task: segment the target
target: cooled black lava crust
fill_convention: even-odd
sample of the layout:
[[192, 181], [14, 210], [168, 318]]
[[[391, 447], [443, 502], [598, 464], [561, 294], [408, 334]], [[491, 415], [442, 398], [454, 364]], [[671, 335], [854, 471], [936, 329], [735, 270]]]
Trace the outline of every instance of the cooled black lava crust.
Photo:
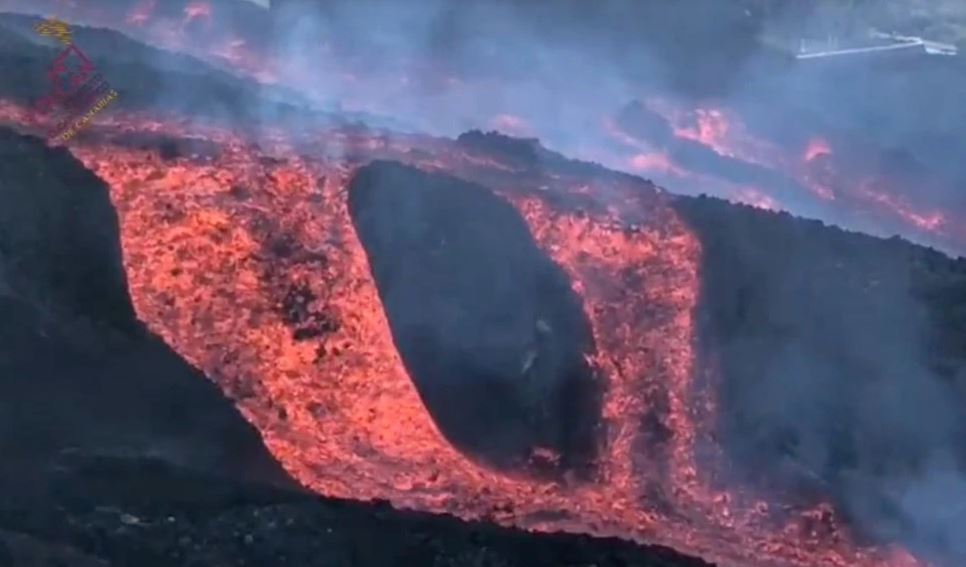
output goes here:
[[582, 356], [593, 348], [590, 326], [564, 272], [539, 249], [522, 217], [511, 205], [483, 187], [450, 176], [428, 173], [393, 162], [376, 162], [360, 169], [349, 186], [349, 207], [352, 220], [365, 249], [397, 348], [426, 406], [444, 435], [459, 449], [496, 467], [517, 468], [526, 463], [533, 473], [583, 469], [592, 461], [600, 412], [598, 381]]
[[961, 545], [962, 512], [939, 504], [966, 475], [966, 410], [966, 260], [953, 260], [940, 253], [894, 239], [876, 239], [808, 221], [706, 198], [678, 198], [674, 206], [702, 241], [702, 291], [698, 316], [702, 350], [721, 372], [721, 382], [716, 388], [719, 440], [744, 478], [789, 496], [830, 498], [859, 534], [885, 542], [899, 543], [943, 565], [966, 565], [966, 547]]
[[105, 184], [63, 148], [49, 148], [43, 140], [0, 128], [0, 448], [5, 459], [0, 480], [0, 509], [36, 488], [45, 489], [39, 475], [64, 454], [159, 455], [198, 470], [286, 486], [295, 485], [266, 449], [257, 432], [216, 387], [137, 320], [124, 274], [119, 224]]

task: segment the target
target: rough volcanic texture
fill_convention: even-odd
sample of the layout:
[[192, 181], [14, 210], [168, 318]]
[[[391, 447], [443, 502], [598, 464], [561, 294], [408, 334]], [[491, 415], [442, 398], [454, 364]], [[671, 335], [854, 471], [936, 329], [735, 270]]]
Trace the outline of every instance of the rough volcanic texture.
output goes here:
[[593, 347], [590, 325], [564, 271], [542, 253], [515, 207], [485, 188], [442, 174], [430, 174], [392, 162], [376, 162], [359, 170], [350, 186], [349, 210], [366, 251], [395, 342], [423, 400], [446, 436], [460, 448], [499, 466], [530, 460], [539, 466], [569, 468], [589, 464], [596, 441], [596, 428], [600, 414], [600, 397], [594, 377], [583, 356]]
[[[962, 270], [936, 254], [904, 252], [912, 249], [906, 245], [820, 229], [815, 224], [709, 202], [681, 200], [679, 211], [691, 220], [703, 246], [704, 304], [699, 314], [703, 316], [704, 346], [708, 350], [708, 362], [722, 361], [722, 431], [712, 438], [724, 440], [729, 453], [740, 465], [759, 474], [747, 475], [760, 484], [779, 486], [781, 498], [773, 499], [782, 506], [789, 495], [817, 494], [815, 500], [824, 501], [827, 495], [835, 497], [838, 508], [859, 519], [860, 527], [870, 527], [860, 519], [877, 508], [888, 482], [898, 479], [900, 488], [930, 504], [952, 490], [936, 495], [943, 482], [916, 485], [902, 480], [929, 478], [929, 475], [901, 474], [940, 471], [944, 485], [956, 489], [958, 476], [948, 474], [957, 464], [929, 468], [928, 457], [942, 447], [942, 438], [959, 427], [948, 425], [958, 421], [954, 414], [943, 412], [949, 400], [943, 399], [925, 411], [921, 408], [951, 387], [944, 384], [962, 384]], [[85, 147], [86, 140], [71, 149], [96, 167], [120, 198], [117, 200], [132, 217], [150, 220], [139, 225], [132, 218], [125, 239], [136, 251], [128, 273], [142, 275], [137, 288], [157, 321], [171, 323], [173, 316], [163, 317], [170, 310], [185, 319], [165, 329], [178, 339], [188, 338], [178, 346], [192, 350], [198, 364], [204, 364], [212, 376], [225, 369], [246, 368], [217, 342], [229, 337], [228, 343], [259, 322], [244, 318], [249, 305], [219, 291], [231, 290], [234, 283], [278, 290], [264, 281], [299, 282], [304, 271], [316, 276], [326, 268], [329, 278], [305, 279], [330, 285], [336, 300], [337, 294], [359, 289], [368, 281], [366, 269], [346, 259], [345, 250], [355, 244], [350, 237], [331, 245], [331, 262], [287, 235], [300, 236], [305, 242], [323, 242], [315, 227], [349, 235], [351, 229], [339, 223], [344, 220], [341, 209], [330, 205], [341, 202], [346, 167], [327, 163], [325, 168], [305, 156], [281, 153], [284, 159], [270, 158], [249, 140], [223, 144], [231, 150], [220, 163], [193, 164], [188, 154], [207, 154], [211, 148], [191, 144], [188, 137], [140, 140], [129, 137], [124, 141], [145, 151], [135, 154], [119, 146], [96, 147], [98, 124], [89, 129], [93, 143]], [[724, 526], [741, 525], [732, 514], [728, 492], [706, 491], [712, 498], [701, 500], [706, 494], [698, 492], [692, 502], [694, 484], [685, 484], [686, 491], [678, 481], [692, 478], [687, 451], [671, 451], [669, 448], [687, 450], [689, 431], [678, 426], [701, 409], [680, 389], [669, 392], [668, 381], [681, 376], [665, 370], [659, 365], [675, 352], [668, 345], [692, 335], [682, 332], [666, 343], [655, 343], [656, 338], [672, 334], [654, 320], [686, 319], [690, 312], [690, 236], [674, 227], [672, 230], [652, 230], [654, 226], [669, 226], [668, 218], [645, 229], [630, 226], [658, 211], [665, 216], [662, 207], [649, 193], [653, 188], [639, 180], [636, 186], [625, 179], [622, 188], [633, 187], [641, 202], [629, 199], [615, 208], [633, 213], [622, 219], [608, 218], [602, 223], [602, 214], [589, 219], [573, 214], [579, 193], [589, 202], [619, 187], [602, 177], [538, 175], [520, 181], [522, 173], [513, 162], [525, 163], [539, 157], [530, 144], [487, 143], [491, 138], [475, 135], [462, 136], [459, 144], [441, 140], [433, 145], [374, 132], [359, 134], [354, 145], [350, 136], [335, 131], [330, 147], [351, 148], [353, 163], [362, 163], [373, 158], [374, 146], [394, 160], [406, 152], [413, 161], [438, 162], [429, 166], [470, 171], [469, 163], [486, 173], [488, 186], [509, 185], [508, 194], [520, 195], [518, 207], [524, 209], [544, 227], [544, 239], [562, 258], [573, 253], [578, 276], [586, 268], [589, 251], [591, 269], [584, 272], [585, 280], [605, 289], [589, 296], [607, 298], [604, 309], [587, 308], [587, 316], [596, 318], [605, 340], [597, 341], [602, 351], [616, 354], [614, 364], [626, 364], [628, 360], [646, 361], [648, 372], [627, 371], [624, 397], [634, 403], [616, 406], [611, 415], [640, 417], [645, 430], [656, 432], [634, 439], [639, 459], [627, 479], [644, 478], [650, 491], [595, 494], [581, 503], [572, 492], [562, 493], [568, 503], [604, 504], [607, 516], [614, 517], [627, 500], [620, 499], [630, 494], [638, 501], [668, 503], [660, 509], [658, 524], [687, 536], [689, 522], [702, 522], [712, 535], [723, 540], [733, 536]], [[45, 369], [61, 378], [43, 381], [30, 398], [20, 398], [4, 414], [20, 412], [16, 420], [25, 420], [27, 439], [12, 438], [14, 447], [26, 455], [31, 447], [38, 448], [24, 471], [50, 462], [47, 456], [59, 448], [80, 446], [83, 452], [149, 452], [194, 465], [199, 455], [212, 455], [211, 446], [221, 446], [203, 435], [217, 429], [189, 422], [195, 411], [176, 414], [180, 407], [169, 400], [176, 395], [180, 404], [199, 395], [168, 386], [171, 376], [185, 376], [183, 363], [156, 343], [158, 358], [168, 361], [167, 370], [149, 359], [131, 345], [145, 345], [118, 328], [115, 334], [103, 330], [88, 333], [87, 318], [61, 318], [42, 328], [36, 305], [21, 298], [8, 305], [9, 321], [4, 343], [9, 345], [4, 376], [32, 377]], [[275, 354], [301, 353], [312, 346], [303, 344], [331, 327], [319, 312], [310, 312], [303, 287], [291, 287], [291, 294], [267, 296], [272, 309], [283, 313], [284, 326], [266, 316], [259, 318], [264, 326], [278, 333], [265, 335], [270, 341], [256, 337], [267, 373], [278, 370], [288, 376], [295, 387], [285, 390], [291, 407], [271, 406], [272, 398], [256, 409], [276, 415], [270, 420], [255, 412], [251, 413], [274, 427], [262, 429], [281, 438], [289, 424], [333, 423], [332, 415], [345, 409], [345, 404], [321, 405], [304, 402], [320, 382], [304, 366], [286, 366], [301, 356], [286, 358]], [[284, 439], [308, 455], [299, 464], [325, 462], [317, 456], [331, 457], [319, 449], [320, 440], [344, 439], [360, 452], [335, 453], [351, 459], [332, 459], [328, 464], [350, 463], [357, 470], [378, 462], [356, 433], [375, 423], [372, 429], [395, 440], [401, 430], [407, 438], [413, 437], [412, 429], [382, 427], [406, 423], [400, 418], [399, 387], [382, 397], [383, 382], [368, 390], [381, 396], [372, 398], [389, 408], [385, 422], [372, 420], [368, 405], [358, 412], [345, 412], [354, 420], [351, 428], [333, 428], [336, 434], [302, 443], [304, 437], [295, 434]], [[123, 71], [123, 99], [155, 110], [165, 108], [163, 92], [186, 95], [180, 86], [149, 78], [158, 67], [155, 60], [143, 65], [131, 62]], [[944, 526], [964, 525], [911, 507], [878, 516], [894, 524], [894, 518], [904, 519], [900, 530], [867, 530], [882, 539], [921, 542], [909, 536], [908, 522], [932, 539], [955, 541], [955, 534], [942, 533]], [[382, 349], [381, 325], [358, 325], [365, 340], [349, 343], [354, 349], [319, 350], [304, 359], [331, 364], [325, 376], [331, 378], [340, 369], [339, 360], [368, 359], [370, 362], [393, 349]], [[841, 517], [826, 513], [797, 531], [791, 530], [790, 540], [806, 540], [799, 557], [806, 558], [804, 564], [832, 564], [817, 560], [809, 563], [812, 552], [841, 544], [840, 533], [828, 525]], [[198, 107], [178, 109], [217, 114], [218, 105], [245, 110], [236, 116], [248, 119], [260, 115], [233, 97], [247, 96], [242, 84], [227, 91], [206, 83], [201, 76], [195, 84], [189, 73], [170, 69], [166, 73], [192, 84], [205, 85], [219, 94], [211, 98], [189, 98]], [[406, 479], [381, 476], [377, 467], [348, 480], [346, 492], [354, 494], [367, 488], [374, 491], [401, 479], [400, 488], [377, 493], [411, 494], [421, 489], [435, 499], [438, 494], [412, 482], [407, 486]], [[119, 528], [122, 536], [130, 519], [78, 522], [89, 526], [97, 542], [84, 550], [109, 547]], [[124, 121], [121, 110], [105, 114], [103, 122], [120, 131], [176, 130], [171, 122]], [[209, 271], [180, 269], [192, 256], [190, 246], [178, 247], [186, 231], [203, 243], [194, 255], [211, 261]], [[241, 234], [248, 228], [237, 220], [240, 213], [250, 224], [254, 254], [243, 246], [218, 247], [210, 244], [246, 242], [225, 235]], [[184, 431], [176, 432], [156, 426], [157, 413], [189, 418]], [[31, 98], [20, 80], [0, 83], [3, 94], [25, 102]], [[773, 546], [774, 540], [737, 538], [736, 547], [751, 553]], [[930, 355], [924, 370], [916, 342], [905, 340], [929, 322], [924, 348]], [[345, 391], [358, 392], [373, 385], [366, 372], [344, 382]], [[650, 323], [648, 341], [635, 342], [648, 333], [618, 324], [626, 315]], [[370, 312], [344, 306], [347, 324], [380, 312], [377, 301]], [[514, 486], [502, 479], [487, 478], [479, 484], [455, 482], [448, 486], [500, 486], [500, 493]], [[252, 381], [252, 373], [242, 371], [221, 379], [222, 385]], [[890, 454], [887, 434], [899, 433], [896, 449], [912, 448], [912, 455]], [[208, 304], [229, 305], [228, 318], [209, 317]], [[52, 52], [35, 53], [27, 69], [43, 68]], [[483, 148], [508, 147], [503, 154], [522, 154], [522, 160], [504, 160]], [[441, 444], [414, 444], [435, 459], [445, 448]], [[876, 359], [885, 353], [902, 360], [897, 372]], [[581, 233], [583, 248], [568, 248], [568, 229]], [[138, 375], [139, 380], [115, 381], [132, 367], [149, 369]], [[877, 430], [872, 425], [879, 413], [899, 418]], [[317, 478], [326, 474], [342, 479], [345, 475], [336, 466], [322, 466]], [[433, 463], [430, 459], [415, 462], [432, 482], [440, 472], [420, 463]], [[681, 266], [674, 266], [674, 253], [661, 256], [676, 245], [685, 252]], [[934, 416], [938, 422], [928, 420], [923, 431], [913, 429], [915, 416]], [[182, 229], [192, 223], [178, 223], [178, 217], [188, 218], [204, 229], [191, 233]], [[654, 416], [675, 415], [677, 430], [668, 427]], [[257, 277], [239, 278], [240, 268], [257, 266]], [[556, 200], [561, 213], [544, 211], [543, 203]], [[442, 473], [452, 472], [463, 460], [447, 460]], [[873, 387], [855, 387], [853, 376], [872, 381]], [[194, 438], [186, 448], [169, 439], [183, 440], [182, 432]], [[861, 339], [857, 350], [850, 346], [863, 332], [869, 332], [873, 340]], [[192, 524], [186, 531], [213, 534], [217, 532]], [[685, 298], [670, 302], [661, 292], [674, 291]], [[311, 214], [297, 212], [299, 203], [312, 202]], [[562, 497], [544, 508], [552, 512], [563, 508]], [[491, 508], [508, 516], [520, 513], [512, 507]], [[878, 383], [899, 383], [901, 388], [877, 390]], [[484, 490], [460, 492], [485, 501]], [[7, 62], [17, 73], [22, 68], [14, 56]], [[835, 387], [836, 397], [813, 387]], [[939, 433], [940, 440], [922, 439], [921, 434]], [[239, 184], [233, 176], [238, 172], [256, 172], [237, 176], [250, 182]], [[126, 396], [126, 404], [111, 405], [116, 396]], [[854, 443], [848, 429], [864, 433]], [[147, 497], [163, 494], [168, 499], [172, 491], [148, 492]], [[640, 527], [645, 522], [628, 521], [620, 526]], [[690, 363], [690, 350], [675, 351]], [[57, 420], [76, 415], [69, 427]], [[519, 493], [543, 497], [547, 490]], [[79, 425], [102, 427], [91, 434]], [[789, 484], [803, 485], [806, 490], [787, 490]], [[205, 378], [197, 373], [190, 375], [200, 385]], [[98, 321], [106, 318], [97, 312], [88, 316]], [[818, 373], [800, 365], [820, 365]], [[23, 516], [11, 515], [10, 528]], [[86, 341], [82, 349], [67, 340]], [[911, 267], [918, 262], [929, 266], [926, 270]], [[163, 143], [157, 157], [151, 147]], [[314, 156], [330, 156], [329, 152], [313, 151]], [[554, 186], [549, 188], [542, 181], [553, 178]], [[834, 564], [857, 564], [847, 558]], [[105, 384], [84, 378], [89, 373]], [[708, 519], [707, 509], [721, 516]], [[783, 366], [790, 363], [795, 371], [788, 373]], [[292, 335], [299, 345], [284, 342]], [[417, 402], [408, 407], [424, 412]], [[240, 531], [230, 521], [228, 531]], [[668, 502], [668, 495], [685, 497]], [[51, 283], [38, 282], [38, 291]], [[546, 194], [545, 197], [523, 197], [522, 195]], [[607, 277], [585, 278], [603, 272]], [[120, 407], [130, 409], [118, 418]], [[101, 365], [116, 373], [100, 372]], [[595, 245], [604, 242], [596, 257]], [[907, 288], [902, 282], [920, 282]], [[63, 293], [50, 295], [57, 298], [69, 297]], [[846, 440], [844, 449], [838, 445], [840, 439]], [[686, 455], [674, 462], [677, 452]], [[905, 265], [899, 258], [913, 258]], [[112, 353], [126, 352], [126, 359]], [[167, 284], [162, 294], [154, 291]], [[831, 298], [830, 304], [822, 304], [824, 298]], [[304, 539], [285, 544], [295, 546]], [[526, 500], [515, 501], [522, 508]]]
[[0, 209], [0, 255], [8, 284], [26, 291], [38, 302], [66, 309], [72, 314], [95, 313], [107, 323], [130, 329], [134, 318], [134, 310], [128, 295], [120, 248], [118, 222], [106, 188], [94, 175], [82, 167], [64, 149], [41, 154], [38, 142], [5, 129], [0, 132], [0, 175], [3, 205]]
[[[290, 565], [368, 567], [424, 565], [438, 567], [629, 566], [638, 567], [707, 567], [706, 563], [660, 548], [581, 536], [539, 535], [411, 512], [396, 512], [386, 506], [321, 499], [298, 492], [265, 450], [255, 432], [204, 375], [189, 366], [134, 319], [120, 266], [118, 226], [104, 186], [63, 149], [49, 149], [40, 140], [0, 129], [0, 178], [5, 210], [16, 209], [22, 214], [1, 217], [4, 249], [0, 271], [0, 443], [5, 459], [0, 485], [0, 565], [95, 567]], [[39, 231], [38, 224], [62, 222], [50, 232]]]
[[798, 494], [827, 493], [865, 535], [906, 544], [922, 551], [964, 557], [956, 525], [963, 525], [959, 513], [939, 504], [940, 495], [962, 494], [966, 472], [966, 451], [961, 441], [966, 421], [966, 263], [896, 239], [884, 240], [847, 232], [783, 214], [768, 213], [707, 198], [681, 198], [676, 205], [703, 241], [701, 319], [705, 355], [721, 363], [720, 428], [731, 457], [757, 482]]
[[123, 273], [117, 220], [105, 185], [63, 149], [48, 149], [42, 141], [1, 129], [0, 134], [0, 351], [0, 442], [6, 464], [1, 484], [30, 480], [32, 466], [42, 466], [62, 451], [151, 454], [212, 472], [291, 484], [261, 444], [258, 434], [203, 375], [186, 364], [160, 340], [148, 333], [135, 317]]
[[671, 125], [666, 118], [638, 102], [632, 102], [625, 106], [617, 116], [617, 121], [628, 134], [642, 140], [648, 140], [664, 150], [674, 163], [692, 172], [707, 175], [743, 186], [772, 188], [778, 194], [790, 191], [802, 191], [801, 187], [788, 175], [765, 166], [722, 154], [699, 141], [677, 137]]
[[0, 565], [31, 566], [68, 565], [72, 567], [236, 567], [249, 566], [344, 567], [712, 567], [702, 561], [685, 558], [665, 548], [635, 546], [627, 542], [570, 535], [538, 535], [422, 513], [396, 511], [381, 502], [372, 504], [326, 499], [234, 482], [224, 482], [161, 462], [144, 459], [83, 458], [66, 460], [43, 478], [52, 505], [43, 509], [0, 505]]

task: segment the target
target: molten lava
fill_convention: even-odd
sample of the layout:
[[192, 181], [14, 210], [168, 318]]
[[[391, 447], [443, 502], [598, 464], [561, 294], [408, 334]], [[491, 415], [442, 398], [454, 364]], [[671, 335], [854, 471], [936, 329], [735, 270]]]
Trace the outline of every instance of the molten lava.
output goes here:
[[[818, 137], [810, 139], [801, 154], [785, 150], [773, 143], [753, 135], [739, 117], [721, 108], [700, 108], [685, 110], [667, 101], [654, 99], [647, 102], [646, 107], [667, 120], [675, 139], [699, 143], [717, 156], [757, 166], [786, 176], [790, 183], [807, 191], [811, 195], [791, 195], [797, 200], [807, 197], [814, 201], [820, 217], [831, 217], [846, 225], [857, 225], [870, 232], [888, 235], [895, 233], [916, 235], [927, 243], [958, 252], [966, 250], [966, 217], [922, 204], [912, 203], [903, 190], [883, 174], [869, 171], [881, 158], [866, 155], [854, 156], [838, 156], [828, 141]], [[636, 154], [624, 162], [632, 171], [665, 176], [670, 187], [682, 180], [707, 192], [719, 192], [738, 202], [770, 209], [786, 208], [778, 204], [784, 200], [775, 188], [730, 182], [716, 183], [713, 175], [691, 172], [666, 153], [638, 154], [642, 147], [653, 149], [647, 140], [626, 131], [612, 121], [607, 121], [605, 129], [612, 138]], [[828, 208], [833, 201], [837, 208]]]
[[[113, 112], [69, 150], [108, 183], [121, 220], [125, 265], [138, 315], [189, 361], [202, 369], [236, 402], [286, 469], [312, 490], [335, 497], [387, 499], [398, 506], [492, 520], [536, 530], [568, 530], [661, 543], [729, 565], [892, 566], [921, 565], [901, 551], [856, 546], [827, 503], [804, 509], [789, 503], [769, 503], [748, 489], [724, 485], [717, 472], [726, 465], [713, 439], [714, 369], [697, 367], [693, 318], [698, 299], [699, 243], [669, 206], [668, 196], [641, 179], [574, 168], [537, 169], [479, 144], [350, 129], [322, 128], [310, 139], [295, 140], [280, 133], [267, 134], [256, 143], [231, 132], [183, 125]], [[347, 212], [346, 187], [356, 168], [373, 159], [393, 159], [430, 171], [442, 170], [489, 187], [520, 210], [542, 250], [566, 271], [591, 323], [597, 351], [588, 361], [605, 381], [604, 433], [593, 479], [545, 481], [497, 473], [473, 463], [446, 443], [422, 404], [396, 352], [366, 259]], [[153, 150], [132, 149], [118, 141], [137, 133], [207, 141], [217, 150], [172, 158]], [[310, 337], [300, 336], [290, 311], [297, 307], [325, 325]], [[25, 124], [25, 110], [7, 103], [0, 108], [3, 121]], [[293, 308], [293, 294], [304, 298]]]
[[[421, 136], [319, 126], [308, 138], [272, 131], [255, 140], [240, 134], [113, 110], [68, 148], [107, 183], [121, 221], [125, 265], [138, 315], [182, 355], [216, 382], [261, 432], [270, 450], [293, 476], [318, 493], [348, 498], [388, 500], [398, 506], [479, 518], [536, 530], [567, 530], [664, 544], [729, 565], [902, 567], [924, 565], [901, 550], [858, 545], [829, 504], [780, 502], [723, 480], [728, 464], [714, 440], [714, 368], [700, 365], [694, 319], [699, 297], [700, 243], [671, 208], [669, 196], [642, 179], [552, 167], [540, 171], [484, 147]], [[606, 427], [593, 480], [546, 481], [505, 475], [476, 465], [445, 442], [421, 402], [397, 354], [364, 252], [347, 212], [346, 187], [356, 169], [374, 159], [396, 160], [429, 171], [444, 171], [488, 187], [518, 208], [543, 251], [566, 271], [590, 321], [597, 350], [589, 362], [606, 383], [603, 417]], [[667, 103], [651, 103], [668, 120], [675, 138], [704, 146], [721, 156], [784, 172], [822, 203], [844, 201], [952, 243], [966, 242], [963, 220], [910, 205], [884, 185], [843, 167], [831, 145], [821, 139], [790, 152], [755, 137], [729, 112], [715, 107], [684, 112]], [[208, 29], [219, 17], [209, 3], [194, 2], [177, 19], [161, 20], [154, 0], [142, 0], [126, 14], [128, 24], [163, 42], [273, 82], [284, 72], [246, 39]], [[795, 195], [777, 195], [763, 187], [720, 181], [682, 166], [658, 144], [635, 137], [606, 120], [604, 130], [619, 146], [612, 157], [633, 171], [665, 174], [698, 192], [717, 186], [736, 199], [774, 210]], [[120, 139], [136, 133], [210, 142], [213, 153], [161, 157], [164, 152], [132, 148]], [[493, 118], [493, 125], [525, 135], [539, 134], [525, 118], [509, 112]], [[0, 120], [30, 129], [26, 109], [0, 101]], [[299, 335], [297, 318], [325, 322], [311, 337]], [[204, 44], [186, 39], [201, 26], [210, 36]], [[441, 81], [445, 88], [466, 88], [459, 79]], [[348, 71], [329, 78], [358, 76]]]
[[133, 7], [127, 15], [126, 22], [130, 25], [137, 26], [141, 26], [148, 22], [155, 9], [157, 0], [143, 0]]

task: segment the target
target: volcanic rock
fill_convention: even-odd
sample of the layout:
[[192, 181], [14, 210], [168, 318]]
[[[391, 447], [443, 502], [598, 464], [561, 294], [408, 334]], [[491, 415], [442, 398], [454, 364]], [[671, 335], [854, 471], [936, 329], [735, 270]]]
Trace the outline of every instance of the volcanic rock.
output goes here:
[[42, 141], [0, 129], [0, 306], [0, 425], [0, 443], [8, 464], [0, 484], [30, 481], [32, 468], [48, 466], [63, 452], [151, 454], [214, 473], [292, 485], [262, 445], [258, 435], [206, 377], [189, 366], [137, 320], [125, 281], [117, 220], [105, 185], [65, 150], [48, 148]]
[[828, 494], [865, 535], [889, 541], [898, 541], [927, 553], [953, 553], [957, 565], [963, 556], [955, 521], [932, 498], [959, 490], [966, 475], [966, 450], [960, 440], [966, 428], [966, 304], [966, 259], [953, 260], [940, 253], [896, 239], [886, 240], [847, 232], [821, 224], [702, 197], [678, 199], [675, 205], [703, 241], [702, 294], [699, 322], [704, 356], [720, 362], [719, 427], [726, 450], [748, 479], [786, 494]]
[[712, 567], [703, 561], [685, 558], [666, 548], [637, 546], [627, 542], [570, 535], [533, 534], [423, 513], [396, 511], [383, 503], [365, 503], [328, 499], [221, 479], [152, 459], [94, 457], [70, 460], [42, 479], [49, 489], [50, 506], [29, 508], [0, 504], [0, 565], [28, 566], [65, 565], [81, 567], [189, 566], [219, 567], [261, 565], [303, 567], [404, 567], [417, 566], [452, 567], [556, 567], [561, 565], [588, 567], [608, 565], [628, 567]]
[[[11, 200], [0, 214], [0, 381], [0, 443], [9, 457], [0, 484], [0, 527], [119, 564], [312, 564], [559, 565], [574, 557], [577, 564], [660, 565], [657, 551], [613, 542], [494, 531], [494, 539], [476, 538], [482, 529], [443, 519], [427, 520], [359, 504], [339, 504], [241, 482], [293, 485], [228, 399], [137, 321], [126, 288], [115, 219], [104, 184], [62, 150], [51, 150], [38, 140], [2, 131], [1, 199]], [[701, 298], [695, 311], [702, 354], [695, 383], [716, 395], [718, 424], [714, 432], [732, 466], [716, 480], [766, 489], [775, 501], [800, 500], [804, 507], [830, 499], [845, 521], [873, 542], [900, 543], [946, 565], [962, 565], [959, 510], [935, 505], [961, 497], [966, 463], [962, 443], [966, 389], [966, 268], [963, 263], [895, 239], [881, 240], [709, 199], [679, 198], [674, 204], [700, 243]], [[522, 459], [543, 460], [536, 469], [573, 469], [590, 460], [599, 411], [595, 382], [579, 356], [593, 351], [581, 303], [570, 293], [565, 275], [540, 252], [517, 212], [479, 185], [390, 163], [376, 163], [358, 173], [350, 191], [351, 218], [366, 250], [395, 342], [421, 395], [445, 435], [472, 457], [515, 471]], [[122, 90], [121, 108], [182, 111], [190, 116], [212, 115], [243, 123], [294, 107], [268, 104], [240, 80], [212, 73], [190, 58], [168, 59], [155, 50], [120, 51], [118, 35], [97, 29], [82, 38], [85, 49], [120, 52], [132, 59], [105, 57], [104, 74]], [[26, 103], [43, 87], [42, 73], [53, 53], [29, 42], [29, 19], [17, 19], [20, 35], [4, 28], [2, 60], [15, 78], [0, 84], [4, 98]], [[477, 133], [439, 144], [513, 155], [514, 166], [538, 169], [545, 157], [534, 141], [512, 143]], [[297, 286], [278, 301], [300, 341], [326, 333], [331, 323], [309, 309]], [[215, 148], [128, 136], [122, 142], [148, 151], [157, 144], [169, 160]], [[642, 429], [659, 420], [669, 403], [652, 392]], [[303, 255], [284, 238], [271, 238], [272, 258]], [[643, 270], [625, 297], [637, 294], [661, 278]], [[659, 434], [644, 439], [665, 447], [680, 434], [660, 423]], [[260, 188], [250, 185], [229, 193], [234, 204], [243, 203]], [[374, 541], [373, 534], [394, 529], [405, 535]], [[569, 195], [556, 194], [559, 208], [575, 209]], [[659, 501], [664, 486], [657, 484], [643, 499]], [[352, 156], [368, 162], [369, 145]], [[681, 283], [671, 279], [655, 287], [670, 289]], [[673, 557], [666, 564], [687, 565], [689, 560]], [[295, 527], [276, 536], [279, 525]]]
[[[622, 565], [632, 567], [709, 567], [665, 548], [567, 535], [538, 535], [415, 512], [397, 512], [384, 505], [336, 501], [300, 492], [265, 450], [257, 434], [206, 377], [183, 361], [136, 320], [124, 282], [116, 220], [104, 184], [62, 149], [50, 149], [41, 140], [0, 129], [0, 186], [7, 210], [20, 210], [22, 214], [1, 216], [2, 251], [0, 301], [0, 442], [5, 459], [0, 485], [0, 566], [67, 565], [85, 567], [164, 565], [211, 566], [271, 565], [372, 566], [410, 565], [520, 567]], [[561, 328], [577, 329], [576, 323], [551, 310], [546, 316]], [[558, 347], [543, 354], [559, 364], [569, 354]]]
[[449, 176], [428, 174], [394, 162], [376, 162], [359, 170], [350, 186], [349, 208], [366, 252], [398, 348], [429, 411], [452, 442], [472, 454], [502, 466], [537, 459], [541, 449], [555, 454], [560, 462], [548, 463], [567, 468], [588, 464], [593, 453], [600, 398], [593, 375], [582, 356], [593, 347], [588, 321], [562, 270], [540, 251], [516, 209], [484, 188]]

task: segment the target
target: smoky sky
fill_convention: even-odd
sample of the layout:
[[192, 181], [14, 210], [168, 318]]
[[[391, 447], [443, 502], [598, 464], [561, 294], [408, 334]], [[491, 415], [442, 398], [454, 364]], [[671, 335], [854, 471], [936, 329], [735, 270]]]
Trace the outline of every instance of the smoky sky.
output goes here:
[[[630, 102], [659, 96], [688, 109], [705, 105], [733, 109], [755, 135], [797, 151], [812, 137], [828, 139], [843, 159], [875, 176], [897, 179], [888, 190], [918, 210], [944, 210], [966, 216], [964, 143], [961, 133], [966, 125], [966, 65], [961, 57], [920, 57], [811, 64], [793, 61], [789, 52], [775, 48], [775, 36], [793, 45], [795, 37], [843, 31], [846, 25], [827, 25], [804, 3], [788, 2], [683, 0], [675, 2], [621, 0], [532, 2], [517, 0], [418, 0], [413, 2], [280, 0], [271, 6], [280, 21], [272, 44], [303, 90], [342, 109], [370, 111], [406, 125], [409, 130], [452, 136], [472, 128], [501, 129], [511, 134], [536, 137], [553, 149], [618, 168], [628, 167], [602, 149], [613, 143], [601, 124]], [[959, 254], [966, 252], [966, 243], [933, 242], [902, 224], [876, 224], [818, 207], [805, 194], [767, 187], [790, 212], [883, 236], [897, 234]], [[670, 191], [687, 194], [715, 193], [715, 187], [658, 178]], [[510, 129], [500, 116], [518, 117], [524, 126]]]

